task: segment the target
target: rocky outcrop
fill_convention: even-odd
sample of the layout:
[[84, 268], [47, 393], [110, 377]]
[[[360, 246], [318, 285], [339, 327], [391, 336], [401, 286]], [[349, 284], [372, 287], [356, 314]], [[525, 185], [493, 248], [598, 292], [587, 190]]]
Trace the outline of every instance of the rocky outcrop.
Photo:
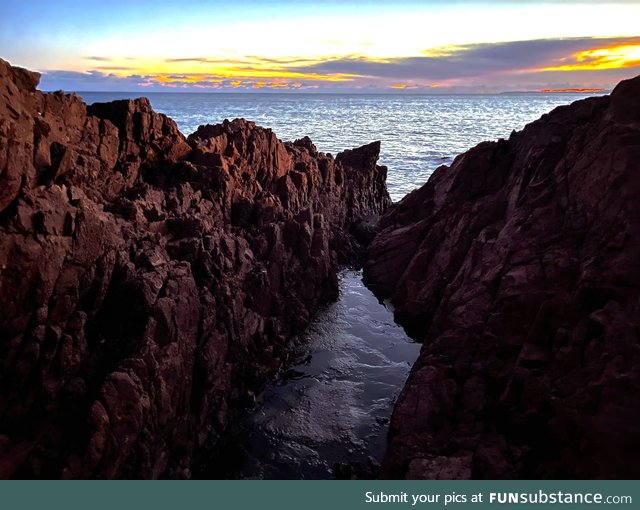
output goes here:
[[202, 127], [186, 139], [169, 118], [153, 112], [146, 98], [86, 106], [78, 96], [37, 92], [38, 75], [0, 61], [0, 477], [131, 478], [189, 477], [196, 458], [205, 459], [234, 415], [287, 358], [292, 335], [305, 328], [319, 303], [337, 297], [337, 264], [357, 255], [361, 247], [353, 232], [372, 215], [383, 213], [390, 202], [385, 188], [386, 168], [375, 166], [380, 145], [376, 143], [332, 157], [318, 152], [309, 139], [284, 144], [270, 131], [243, 120]]
[[637, 478], [640, 474], [638, 455], [640, 448], [640, 344], [640, 77], [621, 83], [610, 96], [590, 98], [557, 109], [504, 140], [483, 143], [456, 158], [451, 166], [438, 168], [423, 187], [410, 194], [384, 216], [365, 265], [365, 279], [380, 295], [390, 297], [397, 319], [424, 345], [394, 410], [383, 476], [417, 478]]

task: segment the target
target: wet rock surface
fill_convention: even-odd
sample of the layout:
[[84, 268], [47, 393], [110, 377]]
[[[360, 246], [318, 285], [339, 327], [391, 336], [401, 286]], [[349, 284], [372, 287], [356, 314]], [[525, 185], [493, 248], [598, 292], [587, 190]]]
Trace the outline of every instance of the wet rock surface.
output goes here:
[[398, 319], [412, 335], [425, 343], [395, 408], [391, 425], [390, 446], [383, 468], [383, 476], [417, 478], [638, 478], [640, 442], [640, 405], [637, 397], [640, 387], [640, 77], [620, 83], [610, 96], [587, 99], [556, 109], [506, 140], [483, 143], [456, 158], [451, 167], [441, 166], [423, 187], [407, 196], [381, 219], [381, 231], [370, 246], [364, 279], [381, 295], [390, 297]]
[[360, 256], [363, 238], [354, 235], [362, 221], [366, 226], [390, 204], [385, 186], [386, 168], [377, 166], [378, 142], [333, 157], [317, 152], [309, 138], [284, 144], [271, 132], [243, 119], [201, 127], [186, 139], [169, 118], [153, 112], [146, 98], [86, 106], [76, 95], [37, 92], [38, 75], [0, 61], [0, 477], [132, 478], [189, 477], [199, 458], [215, 446], [226, 425], [288, 357], [290, 337], [307, 326], [318, 305], [336, 297], [338, 264]]

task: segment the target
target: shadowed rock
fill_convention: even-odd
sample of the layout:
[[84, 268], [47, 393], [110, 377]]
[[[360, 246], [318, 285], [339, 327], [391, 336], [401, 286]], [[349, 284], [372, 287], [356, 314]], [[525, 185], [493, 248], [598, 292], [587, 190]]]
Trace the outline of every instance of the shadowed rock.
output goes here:
[[451, 166], [438, 168], [423, 187], [404, 198], [381, 219], [381, 231], [371, 245], [365, 267], [365, 281], [382, 296], [390, 297], [398, 319], [412, 335], [425, 343], [394, 411], [384, 476], [418, 478], [637, 478], [640, 474], [638, 455], [640, 448], [640, 344], [640, 77], [622, 82], [609, 97], [595, 97], [557, 108], [504, 141], [485, 142], [457, 157]]
[[383, 214], [390, 202], [385, 188], [386, 168], [376, 166], [379, 145], [371, 145], [334, 157], [317, 152], [310, 139], [283, 144], [272, 132], [240, 119], [214, 126], [202, 126], [186, 140], [172, 120], [153, 111], [145, 98], [86, 106], [78, 96], [60, 93], [45, 94], [36, 90], [39, 76], [0, 60], [0, 477], [131, 478], [189, 477], [196, 462], [204, 463], [225, 427], [287, 358], [291, 336], [305, 328], [320, 302], [337, 297], [337, 264], [355, 258], [363, 248], [350, 231], [369, 216]]

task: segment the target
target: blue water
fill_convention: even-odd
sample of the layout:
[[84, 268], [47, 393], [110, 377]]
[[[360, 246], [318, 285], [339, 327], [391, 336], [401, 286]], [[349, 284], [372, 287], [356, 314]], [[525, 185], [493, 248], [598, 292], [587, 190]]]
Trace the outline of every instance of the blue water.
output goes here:
[[[184, 134], [191, 134], [201, 124], [218, 123], [225, 119], [242, 117], [274, 130], [280, 139], [289, 141], [308, 135], [320, 150], [332, 154], [377, 140], [382, 142], [380, 163], [389, 166], [388, 186], [392, 199], [396, 201], [425, 182], [434, 169], [441, 165], [450, 163], [455, 156], [482, 141], [508, 137], [512, 130], [520, 130], [528, 123], [557, 106], [569, 103], [586, 96], [574, 94], [447, 95], [279, 94], [148, 93], [149, 98], [155, 110], [166, 114], [175, 120]], [[79, 92], [87, 103], [136, 97], [140, 94]]]

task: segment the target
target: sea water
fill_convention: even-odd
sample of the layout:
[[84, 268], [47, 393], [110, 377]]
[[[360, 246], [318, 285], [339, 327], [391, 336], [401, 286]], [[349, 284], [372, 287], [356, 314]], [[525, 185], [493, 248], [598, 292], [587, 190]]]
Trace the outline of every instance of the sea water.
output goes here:
[[[394, 202], [425, 182], [434, 169], [443, 164], [449, 164], [455, 156], [482, 141], [508, 137], [512, 130], [519, 130], [553, 108], [584, 97], [576, 94], [432, 95], [234, 93], [147, 93], [153, 108], [173, 118], [186, 136], [203, 124], [220, 122], [226, 119], [243, 118], [272, 129], [281, 140], [292, 140], [309, 136], [320, 151], [334, 154], [378, 140], [382, 141], [380, 163], [388, 166], [388, 187]], [[87, 103], [137, 97], [142, 94], [79, 92]]]

